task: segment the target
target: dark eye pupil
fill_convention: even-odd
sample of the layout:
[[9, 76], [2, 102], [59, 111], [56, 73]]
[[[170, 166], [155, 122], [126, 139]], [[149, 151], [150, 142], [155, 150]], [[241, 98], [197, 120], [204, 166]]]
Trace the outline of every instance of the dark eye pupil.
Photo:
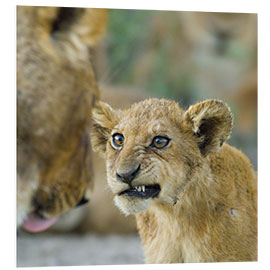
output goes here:
[[156, 138], [155, 141], [157, 144], [161, 144], [165, 142], [167, 140], [160, 138]]
[[159, 149], [163, 148], [168, 145], [168, 144], [170, 140], [171, 139], [169, 139], [165, 137], [155, 137], [153, 140], [153, 141], [151, 145], [153, 147], [159, 148]]
[[118, 136], [115, 137], [115, 139], [118, 143], [122, 143], [123, 141], [123, 137], [118, 135]]
[[124, 139], [123, 135], [119, 134], [115, 134], [114, 133], [113, 138], [112, 142], [113, 140], [113, 145], [116, 147], [120, 147], [123, 143]]

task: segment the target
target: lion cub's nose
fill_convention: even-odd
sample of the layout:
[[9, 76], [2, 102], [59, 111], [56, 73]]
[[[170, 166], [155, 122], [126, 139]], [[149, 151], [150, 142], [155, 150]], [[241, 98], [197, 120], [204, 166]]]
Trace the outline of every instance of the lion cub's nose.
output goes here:
[[140, 164], [134, 169], [129, 170], [131, 171], [125, 172], [116, 172], [116, 178], [122, 182], [127, 183], [131, 188], [131, 183], [134, 178], [135, 178], [138, 173], [140, 169]]

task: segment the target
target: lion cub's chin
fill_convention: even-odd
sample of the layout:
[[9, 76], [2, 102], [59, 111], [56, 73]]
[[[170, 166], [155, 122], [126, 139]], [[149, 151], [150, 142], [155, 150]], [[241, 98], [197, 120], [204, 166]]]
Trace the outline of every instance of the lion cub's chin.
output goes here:
[[126, 215], [137, 214], [142, 211], [148, 208], [149, 208], [151, 199], [142, 199], [134, 197], [120, 196], [116, 195], [114, 198], [115, 205]]

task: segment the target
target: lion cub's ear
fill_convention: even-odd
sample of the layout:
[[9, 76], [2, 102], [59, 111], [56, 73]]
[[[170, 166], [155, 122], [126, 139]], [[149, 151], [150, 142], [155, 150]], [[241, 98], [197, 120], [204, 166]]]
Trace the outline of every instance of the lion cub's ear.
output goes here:
[[105, 103], [100, 101], [101, 102], [97, 102], [95, 107], [93, 108], [92, 113], [92, 125], [90, 133], [92, 146], [94, 151], [101, 153], [99, 154], [104, 154], [106, 150], [106, 145], [107, 141], [111, 135], [111, 132], [114, 127], [118, 122], [121, 111], [112, 109], [109, 105]]
[[198, 146], [202, 155], [206, 155], [211, 152], [215, 152], [219, 150], [222, 145], [229, 137], [232, 129], [233, 121], [232, 114], [229, 108], [226, 104], [221, 101], [217, 100], [206, 100], [196, 104], [192, 106], [185, 112], [184, 117], [184, 121], [188, 122], [192, 127], [193, 133], [198, 143]]

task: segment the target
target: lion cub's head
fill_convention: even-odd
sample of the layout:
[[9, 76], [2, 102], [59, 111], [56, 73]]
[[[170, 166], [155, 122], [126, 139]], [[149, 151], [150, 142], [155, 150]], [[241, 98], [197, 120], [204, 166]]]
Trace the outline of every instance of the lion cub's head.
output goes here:
[[135, 214], [147, 208], [152, 204], [159, 203], [166, 203], [175, 204], [178, 193], [183, 190], [186, 184], [190, 179], [193, 169], [201, 166], [209, 153], [216, 152], [229, 137], [232, 126], [232, 116], [230, 110], [223, 102], [216, 100], [207, 100], [190, 107], [186, 112], [175, 102], [163, 99], [149, 99], [133, 105], [130, 109], [123, 111], [115, 111], [107, 104], [100, 102], [98, 107], [93, 112], [93, 123], [91, 135], [94, 150], [98, 151], [106, 155], [107, 172], [108, 182], [111, 189], [115, 196], [115, 204], [126, 214]]

